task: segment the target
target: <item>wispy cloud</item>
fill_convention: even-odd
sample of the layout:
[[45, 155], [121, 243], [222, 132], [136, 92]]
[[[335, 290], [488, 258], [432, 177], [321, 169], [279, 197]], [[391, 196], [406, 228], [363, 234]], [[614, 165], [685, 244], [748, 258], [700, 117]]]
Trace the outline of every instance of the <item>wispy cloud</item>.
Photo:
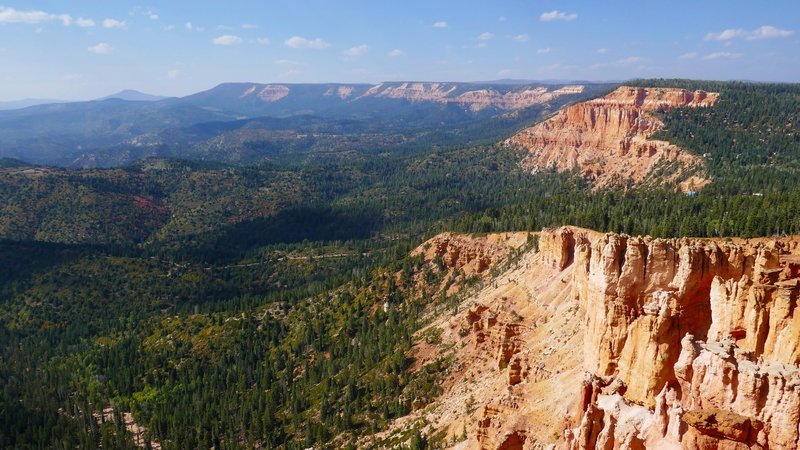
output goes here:
[[512, 37], [512, 40], [516, 42], [523, 43], [528, 41], [529, 40], [529, 36], [528, 35], [523, 33], [524, 34], [519, 34], [515, 36]]
[[398, 49], [393, 49], [387, 53], [387, 56], [392, 57], [397, 57], [405, 55], [405, 54], [402, 50]]
[[233, 45], [242, 43], [242, 38], [238, 36], [234, 35], [224, 35], [216, 37], [212, 40], [213, 44], [218, 45], [222, 45], [226, 46], [229, 45]]
[[359, 57], [365, 54], [369, 47], [365, 44], [360, 44], [362, 45], [355, 46], [348, 49], [343, 52], [346, 57], [350, 58], [354, 58]]
[[147, 8], [140, 6], [136, 6], [129, 11], [129, 16], [133, 17], [140, 15], [146, 17], [151, 20], [158, 20], [159, 16], [153, 9]]
[[537, 54], [547, 54], [553, 51], [553, 49], [549, 47], [545, 48], [543, 48], [537, 49]]
[[242, 24], [241, 27], [243, 29], [254, 29], [258, 28], [258, 26], [254, 24], [244, 23], [246, 24]]
[[55, 21], [61, 21], [64, 26], [68, 26], [72, 24], [73, 20], [69, 14], [53, 14], [38, 10], [32, 10], [22, 11], [9, 7], [0, 7], [0, 23], [15, 23], [38, 24]]
[[438, 21], [433, 24], [434, 29], [435, 28], [439, 28], [441, 29], [448, 28], [448, 23], [445, 21]]
[[689, 52], [681, 55], [677, 58], [684, 60], [695, 59], [700, 55], [696, 52]]
[[478, 36], [478, 40], [483, 41], [488, 41], [494, 38], [494, 34], [490, 32], [484, 32]]
[[95, 54], [108, 54], [113, 53], [114, 49], [109, 44], [105, 43], [99, 43], [95, 45], [87, 48], [88, 51]]
[[702, 59], [709, 60], [730, 60], [737, 59], [743, 56], [741, 53], [721, 52], [717, 52], [706, 55]]
[[80, 17], [75, 20], [75, 24], [79, 27], [94, 27], [96, 24], [94, 20], [81, 17]]
[[255, 39], [255, 41], [256, 43], [262, 45], [269, 45], [270, 43], [270, 39], [265, 37], [259, 37]]
[[573, 13], [567, 13], [556, 10], [548, 12], [542, 13], [540, 16], [540, 21], [546, 21], [544, 22], [553, 21], [571, 21], [577, 19], [577, 14]]
[[283, 43], [286, 47], [299, 49], [303, 48], [318, 49], [323, 49], [327, 48], [331, 46], [331, 44], [321, 39], [322, 38], [309, 39], [299, 36], [292, 36]]
[[599, 54], [604, 54], [608, 52], [610, 50], [607, 48], [599, 48], [595, 51]]
[[110, 29], [121, 28], [125, 28], [127, 24], [126, 23], [125, 21], [121, 21], [114, 19], [110, 18], [106, 18], [108, 19], [103, 20], [102, 24], [104, 28]]
[[172, 69], [167, 71], [167, 77], [171, 79], [175, 79], [176, 78], [180, 75], [181, 71], [178, 69]]
[[714, 32], [708, 33], [705, 37], [705, 41], [728, 41], [734, 39], [740, 38], [748, 40], [757, 40], [775, 38], [785, 38], [793, 35], [794, 31], [776, 28], [775, 26], [765, 25], [754, 30], [734, 29], [727, 29], [720, 32]]

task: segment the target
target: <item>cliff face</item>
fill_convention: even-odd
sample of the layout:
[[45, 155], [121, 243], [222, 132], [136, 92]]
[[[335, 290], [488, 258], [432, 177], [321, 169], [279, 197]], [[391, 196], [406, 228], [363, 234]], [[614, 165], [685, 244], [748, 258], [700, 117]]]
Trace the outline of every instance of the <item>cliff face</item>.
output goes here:
[[[560, 96], [580, 94], [584, 89], [583, 85], [567, 86], [552, 90], [546, 87], [514, 89], [504, 92], [491, 88], [470, 90], [462, 84], [444, 83], [403, 82], [398, 84], [382, 83], [372, 86], [358, 94], [358, 86], [344, 85], [329, 88], [322, 94], [325, 98], [335, 96], [344, 101], [354, 101], [371, 97], [403, 100], [415, 102], [432, 102], [446, 104], [455, 104], [476, 112], [491, 107], [503, 110], [516, 110], [548, 102]], [[255, 95], [264, 102], [274, 102], [290, 95], [292, 89], [291, 85], [270, 84], [263, 86], [250, 85], [238, 97], [243, 98]]]
[[[454, 435], [465, 429], [468, 439], [463, 448], [542, 448], [552, 444], [565, 449], [677, 448], [698, 449], [800, 449], [800, 312], [796, 306], [800, 295], [800, 238], [759, 239], [656, 239], [595, 232], [568, 226], [539, 234], [539, 252], [525, 254], [518, 264], [465, 302], [456, 316], [444, 318], [433, 325], [443, 328], [443, 348], [456, 348], [453, 367], [441, 397], [423, 412], [432, 429], [445, 430]], [[474, 406], [471, 411], [462, 406], [471, 399]], [[425, 348], [425, 355], [435, 354], [432, 348]]]
[[[574, 237], [575, 290], [585, 312], [584, 367], [594, 378], [593, 399], [585, 400], [581, 420], [592, 425], [574, 430], [576, 444], [601, 425], [607, 442], [624, 442], [637, 434], [646, 436], [645, 444], [669, 443], [687, 448], [708, 448], [709, 442], [734, 448], [743, 444], [755, 448], [788, 449], [800, 446], [800, 312], [796, 311], [799, 278], [798, 243], [795, 239], [758, 240], [749, 242], [690, 239], [670, 240], [635, 238], [610, 234], [598, 238]], [[651, 423], [643, 422], [621, 433], [618, 402], [652, 412]], [[614, 403], [601, 392], [610, 382], [624, 386]], [[738, 424], [726, 430], [725, 421]], [[617, 432], [608, 431], [615, 421]]]
[[421, 289], [425, 289], [429, 295], [434, 295], [444, 291], [448, 295], [455, 293], [460, 287], [461, 282], [475, 276], [484, 279], [489, 276], [489, 271], [508, 258], [511, 253], [525, 245], [529, 234], [521, 232], [491, 234], [483, 237], [476, 237], [451, 233], [444, 233], [436, 236], [414, 250], [411, 256], [421, 256], [427, 267], [433, 273], [445, 272], [440, 285], [436, 286], [428, 286], [424, 276], [419, 274], [416, 285]]
[[686, 107], [705, 107], [713, 105], [719, 94], [700, 91], [692, 92], [679, 89], [622, 87], [602, 98], [579, 103], [563, 110], [555, 116], [520, 132], [505, 143], [527, 149], [529, 153], [522, 162], [523, 168], [534, 172], [553, 168], [559, 171], [577, 170], [600, 187], [610, 185], [641, 184], [649, 181], [656, 169], [669, 166], [664, 179], [655, 181], [676, 182], [682, 180], [681, 190], [699, 189], [709, 182], [700, 176], [686, 177], [689, 172], [702, 166], [702, 160], [667, 142], [649, 139], [651, 135], [663, 127], [663, 123], [649, 112]]

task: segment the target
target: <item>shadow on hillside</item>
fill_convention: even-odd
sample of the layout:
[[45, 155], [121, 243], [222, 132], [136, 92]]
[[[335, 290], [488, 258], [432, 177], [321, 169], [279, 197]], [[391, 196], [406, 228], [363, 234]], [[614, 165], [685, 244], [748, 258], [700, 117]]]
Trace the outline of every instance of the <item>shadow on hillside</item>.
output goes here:
[[250, 251], [265, 246], [279, 244], [295, 244], [307, 241], [312, 242], [348, 241], [368, 239], [382, 225], [382, 212], [372, 209], [365, 209], [319, 206], [284, 209], [273, 216], [255, 219], [225, 227], [220, 230], [198, 237], [189, 253], [183, 256], [210, 262], [227, 262], [241, 259]]

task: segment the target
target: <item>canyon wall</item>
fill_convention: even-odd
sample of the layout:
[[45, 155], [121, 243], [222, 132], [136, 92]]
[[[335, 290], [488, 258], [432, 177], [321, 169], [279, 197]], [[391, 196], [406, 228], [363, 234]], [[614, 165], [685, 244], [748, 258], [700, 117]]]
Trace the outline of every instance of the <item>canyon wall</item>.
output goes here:
[[797, 449], [800, 442], [800, 312], [796, 309], [799, 293], [800, 270], [797, 239], [725, 240], [697, 239], [653, 239], [611, 234], [590, 237], [580, 230], [559, 230], [554, 232], [575, 264], [573, 282], [576, 296], [584, 311], [583, 365], [588, 375], [581, 390], [581, 406], [568, 433], [570, 448], [624, 448], [640, 441], [644, 448], [744, 448]]
[[666, 88], [644, 88], [623, 86], [604, 97], [576, 104], [565, 109], [549, 119], [522, 131], [506, 141], [506, 145], [521, 147], [529, 152], [522, 162], [523, 168], [532, 172], [554, 169], [560, 172], [577, 170], [581, 174], [594, 182], [596, 187], [612, 185], [676, 183], [685, 191], [701, 189], [709, 181], [702, 176], [702, 159], [668, 142], [650, 139], [653, 134], [663, 128], [663, 123], [651, 113], [675, 108], [712, 106], [718, 98], [718, 93]]
[[[442, 387], [444, 393], [395, 426], [424, 418], [431, 433], [444, 431], [452, 448], [511, 449], [757, 449], [786, 450], [800, 448], [800, 282], [800, 238], [724, 239], [658, 239], [597, 232], [573, 226], [538, 232], [538, 252], [530, 251], [460, 305], [455, 315], [445, 314], [430, 325], [442, 329], [442, 343], [417, 345], [418, 367], [443, 356], [454, 358]], [[468, 250], [470, 236], [449, 234], [432, 241], [428, 253], [447, 254], [451, 242]], [[490, 235], [489, 241], [503, 241]]]

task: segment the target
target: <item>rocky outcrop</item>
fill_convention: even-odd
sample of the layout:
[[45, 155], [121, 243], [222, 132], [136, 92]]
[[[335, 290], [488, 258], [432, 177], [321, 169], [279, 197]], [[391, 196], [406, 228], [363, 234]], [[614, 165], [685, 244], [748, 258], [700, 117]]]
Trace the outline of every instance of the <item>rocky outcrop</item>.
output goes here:
[[547, 87], [525, 88], [521, 90], [513, 90], [502, 93], [493, 88], [466, 90], [459, 85], [450, 83], [436, 83], [404, 82], [398, 85], [387, 85], [383, 83], [374, 86], [365, 92], [361, 97], [368, 97], [372, 96], [399, 99], [410, 101], [431, 101], [441, 103], [448, 103], [461, 105], [473, 111], [480, 111], [486, 108], [492, 107], [502, 110], [515, 110], [545, 103], [563, 95], [574, 95], [582, 93], [584, 89], [583, 85], [567, 86], [553, 90]]
[[[387, 99], [457, 105], [466, 110], [477, 112], [490, 108], [501, 111], [513, 111], [550, 102], [560, 97], [580, 95], [584, 92], [584, 85], [563, 86], [555, 89], [550, 86], [525, 86], [489, 85], [485, 87], [467, 83], [411, 82], [387, 82], [374, 85], [330, 85], [316, 94], [329, 101], [336, 100], [343, 102], [356, 102], [368, 99]], [[239, 99], [257, 98], [264, 102], [276, 102], [290, 95], [302, 95], [304, 103], [312, 100], [302, 89], [292, 85], [274, 84], [244, 84], [237, 95]]]
[[581, 174], [594, 182], [596, 187], [615, 185], [627, 186], [648, 183], [680, 183], [679, 187], [685, 191], [701, 189], [709, 181], [701, 176], [702, 159], [664, 141], [649, 139], [655, 132], [663, 128], [663, 123], [650, 113], [675, 108], [712, 106], [719, 94], [700, 91], [693, 92], [680, 89], [627, 87], [623, 86], [604, 97], [576, 104], [565, 109], [552, 118], [522, 131], [508, 140], [505, 144], [525, 148], [529, 152], [522, 162], [523, 168], [532, 172], [554, 169], [560, 172], [577, 170]]
[[[800, 445], [800, 312], [796, 307], [800, 293], [797, 261], [798, 241], [794, 238], [750, 240], [656, 239], [610, 234], [592, 238], [577, 230], [548, 232], [568, 247], [574, 240], [574, 290], [585, 312], [584, 369], [593, 376], [620, 383], [626, 390], [613, 404], [598, 394], [579, 414], [580, 418], [593, 417], [606, 427], [629, 425], [642, 437], [647, 449], [663, 441], [689, 448], [751, 448], [794, 449]], [[627, 408], [639, 408], [639, 422], [623, 419], [620, 402]], [[588, 431], [579, 427], [572, 433], [586, 441]], [[614, 446], [625, 436], [616, 430]], [[597, 419], [597, 408], [605, 412], [603, 418]], [[560, 248], [555, 259], [564, 259]]]
[[290, 92], [288, 87], [283, 85], [267, 85], [260, 90], [257, 95], [259, 99], [268, 102], [273, 102], [281, 99], [287, 96]]
[[[432, 272], [437, 273], [445, 270], [448, 276], [443, 277], [441, 284], [433, 291], [438, 291], [446, 285], [450, 287], [448, 294], [454, 293], [458, 287], [460, 282], [476, 276], [484, 278], [489, 275], [489, 270], [506, 259], [511, 252], [525, 245], [529, 236], [529, 233], [501, 233], [480, 237], [476, 237], [464, 234], [443, 233], [422, 244], [412, 252], [412, 256], [421, 256]], [[424, 280], [420, 279], [419, 282], [424, 284]]]
[[[724, 239], [658, 239], [597, 232], [569, 226], [539, 232], [539, 253], [530, 252], [459, 307], [459, 313], [433, 322], [443, 330], [441, 349], [455, 352], [452, 370], [443, 386], [444, 394], [426, 407], [424, 416], [433, 430], [447, 430], [449, 435], [468, 434], [467, 448], [498, 448], [507, 442], [510, 448], [619, 449], [800, 449], [800, 309], [800, 238]], [[436, 349], [420, 347], [418, 354], [434, 360]]]

